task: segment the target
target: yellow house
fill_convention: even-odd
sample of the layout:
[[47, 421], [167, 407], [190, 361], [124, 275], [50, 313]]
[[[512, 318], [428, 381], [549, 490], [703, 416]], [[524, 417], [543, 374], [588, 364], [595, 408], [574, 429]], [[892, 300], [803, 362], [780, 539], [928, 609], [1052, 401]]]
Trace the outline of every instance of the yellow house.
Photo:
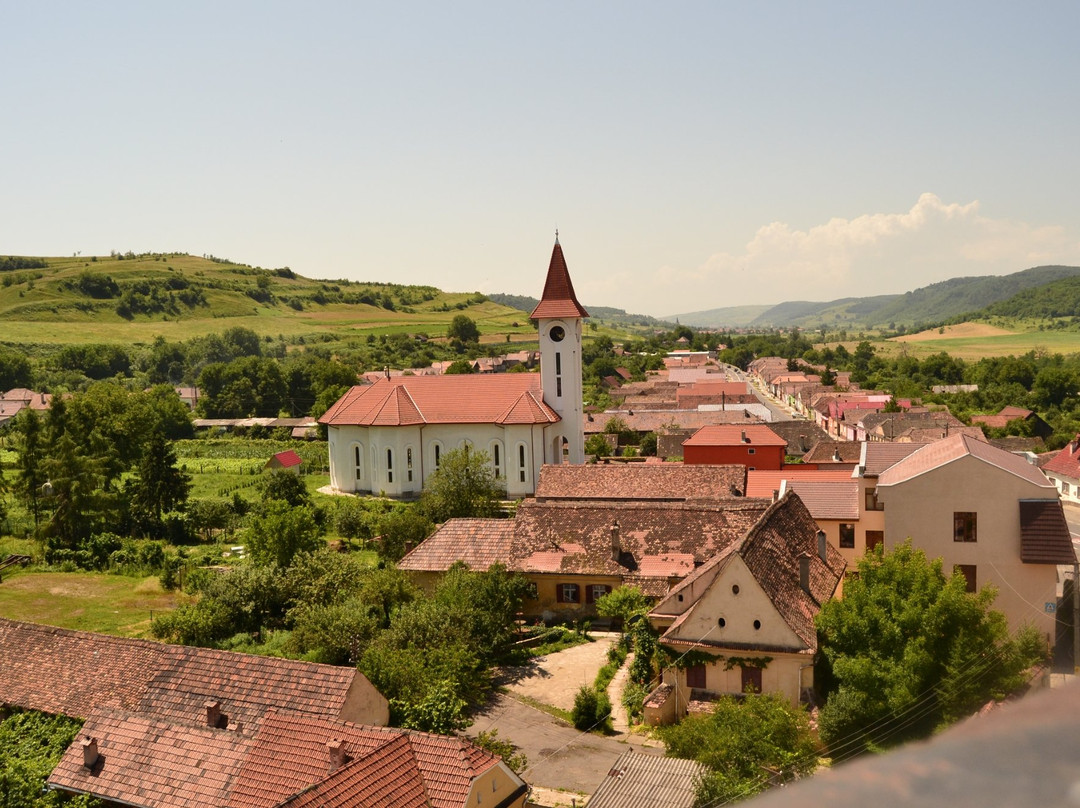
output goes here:
[[833, 595], [844, 573], [845, 562], [838, 550], [828, 543], [799, 497], [791, 491], [770, 507], [740, 541], [723, 550], [670, 591], [648, 616], [661, 635], [660, 643], [688, 662], [665, 669], [661, 686], [646, 699], [646, 722], [654, 724], [675, 722], [697, 702], [720, 694], [739, 694], [751, 688], [759, 692], [777, 692], [796, 705], [805, 691], [813, 687], [813, 664], [818, 642], [813, 620], [823, 603]]

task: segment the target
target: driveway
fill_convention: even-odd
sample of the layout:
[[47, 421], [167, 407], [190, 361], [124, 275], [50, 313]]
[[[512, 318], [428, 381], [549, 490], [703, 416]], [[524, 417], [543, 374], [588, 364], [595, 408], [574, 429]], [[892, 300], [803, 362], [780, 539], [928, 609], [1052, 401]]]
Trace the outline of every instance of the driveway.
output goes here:
[[533, 660], [529, 665], [504, 670], [498, 682], [505, 692], [497, 693], [466, 732], [474, 737], [481, 731], [498, 730], [499, 738], [514, 743], [528, 757], [528, 768], [521, 776], [538, 791], [534, 798], [546, 805], [570, 805], [570, 797], [592, 794], [616, 759], [632, 745], [640, 751], [662, 755], [664, 750], [658, 742], [625, 733], [617, 733], [607, 736], [579, 732], [571, 725], [521, 701], [522, 697], [570, 711], [573, 706], [574, 696], [582, 684], [592, 684], [598, 671], [606, 662], [607, 650], [619, 635], [595, 633], [593, 642]]

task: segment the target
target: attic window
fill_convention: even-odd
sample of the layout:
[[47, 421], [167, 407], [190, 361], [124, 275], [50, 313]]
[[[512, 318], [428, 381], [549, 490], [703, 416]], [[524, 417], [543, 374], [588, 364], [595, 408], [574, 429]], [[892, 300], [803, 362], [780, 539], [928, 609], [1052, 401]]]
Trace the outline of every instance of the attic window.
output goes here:
[[761, 626], [761, 621], [759, 620], [755, 620], [753, 624], [754, 629], [756, 630], [760, 630]]
[[740, 591], [740, 587], [736, 584], [732, 586], [732, 591], [733, 595], [738, 595]]
[[717, 622], [720, 628], [724, 628], [726, 625], [726, 620], [724, 617], [720, 617]]

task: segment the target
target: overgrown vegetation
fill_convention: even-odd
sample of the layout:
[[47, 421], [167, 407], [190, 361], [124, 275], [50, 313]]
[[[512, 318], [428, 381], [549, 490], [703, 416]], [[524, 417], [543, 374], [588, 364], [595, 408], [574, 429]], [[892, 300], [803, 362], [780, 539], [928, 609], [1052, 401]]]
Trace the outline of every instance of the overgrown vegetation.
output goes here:
[[0, 721], [0, 807], [5, 808], [57, 808], [62, 805], [72, 808], [98, 808], [102, 802], [84, 795], [72, 796], [44, 789], [45, 781], [59, 761], [65, 749], [72, 743], [82, 726], [82, 722], [62, 716], [50, 716], [42, 713], [15, 711]]

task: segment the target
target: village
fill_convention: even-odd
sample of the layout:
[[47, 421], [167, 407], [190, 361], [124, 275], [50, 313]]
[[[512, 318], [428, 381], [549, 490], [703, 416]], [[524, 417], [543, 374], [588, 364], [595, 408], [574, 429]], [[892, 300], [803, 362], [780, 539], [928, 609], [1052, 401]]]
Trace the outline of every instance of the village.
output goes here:
[[[316, 530], [296, 529], [287, 506], [270, 504], [236, 552], [285, 575], [293, 563], [309, 564], [290, 585], [326, 590], [320, 602], [296, 599], [289, 623], [317, 638], [291, 659], [221, 649], [220, 640], [242, 627], [207, 610], [227, 597], [206, 578], [199, 601], [154, 621], [154, 641], [1, 620], [0, 700], [5, 709], [68, 717], [83, 722], [43, 784], [51, 792], [134, 806], [227, 805], [639, 806], [716, 806], [794, 780], [813, 782], [823, 757], [836, 763], [928, 733], [1025, 692], [1056, 691], [1073, 672], [1076, 554], [1071, 525], [1080, 523], [1080, 436], [1058, 451], [1040, 452], [1053, 430], [1033, 411], [1013, 406], [963, 422], [943, 407], [860, 387], [850, 372], [776, 356], [755, 357], [743, 370], [683, 337], [641, 381], [622, 365], [601, 379], [609, 407], [585, 406], [583, 361], [585, 309], [577, 299], [562, 248], [556, 238], [534, 320], [540, 349], [474, 362], [467, 373], [447, 373], [450, 361], [423, 372], [369, 372], [316, 418], [195, 419], [194, 427], [222, 433], [255, 428], [286, 434], [297, 448], [277, 452], [265, 463], [274, 487], [303, 505], [303, 444], [324, 428], [331, 497], [422, 504], [451, 479], [450, 499], [481, 491], [478, 501], [448, 504], [426, 527], [401, 533], [398, 554], [387, 549], [400, 524], [385, 521], [377, 573], [301, 555], [326, 545]], [[470, 708], [463, 680], [419, 686], [402, 667], [420, 633], [444, 631], [417, 617], [380, 656], [357, 657], [358, 649], [428, 596], [435, 611], [500, 623], [464, 642], [491, 642], [490, 660], [505, 659], [524, 627], [571, 626], [584, 643], [492, 670], [498, 687]], [[762, 698], [799, 739], [740, 780], [676, 733], [726, 709], [748, 711]], [[2, 422], [62, 418], [64, 399], [17, 387], [0, 399]], [[925, 641], [914, 690], [870, 696], [864, 672], [883, 682]], [[388, 592], [373, 612], [381, 628], [335, 610], [335, 588], [365, 599], [374, 580]], [[909, 613], [871, 618], [883, 637], [892, 633], [894, 660], [878, 654], [877, 639], [846, 624], [899, 599]], [[277, 584], [228, 578], [267, 602], [250, 626], [259, 637], [272, 624]], [[146, 502], [141, 524], [165, 534], [169, 500], [132, 490], [132, 502]], [[78, 492], [55, 469], [40, 481], [55, 516], [59, 496], [79, 509]], [[190, 484], [166, 462], [157, 485], [179, 490]], [[59, 542], [52, 559], [75, 562], [85, 544]], [[182, 406], [194, 409], [202, 392], [189, 386], [174, 390]], [[417, 664], [430, 669], [445, 664], [435, 651]], [[1025, 436], [986, 437], [1010, 424]], [[11, 555], [5, 565], [15, 572], [30, 556]], [[838, 707], [857, 693], [873, 705]], [[479, 604], [462, 613], [450, 594]], [[923, 637], [918, 626], [935, 620], [939, 629]], [[140, 464], [139, 482], [155, 473]]]

